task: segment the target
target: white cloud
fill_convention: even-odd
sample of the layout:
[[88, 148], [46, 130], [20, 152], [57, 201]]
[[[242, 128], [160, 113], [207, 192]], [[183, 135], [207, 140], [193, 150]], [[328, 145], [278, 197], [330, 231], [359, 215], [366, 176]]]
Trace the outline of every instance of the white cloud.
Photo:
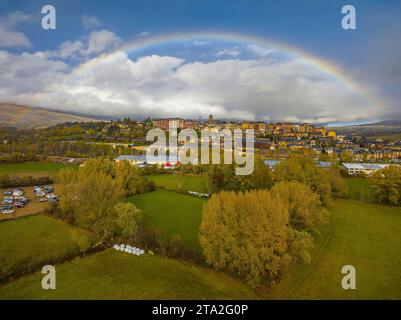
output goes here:
[[97, 31], [92, 31], [88, 36], [81, 40], [69, 41], [65, 41], [59, 46], [58, 50], [50, 52], [51, 57], [55, 58], [66, 59], [72, 58], [73, 59], [87, 59], [89, 58], [107, 51], [110, 51], [118, 47], [122, 42], [120, 38], [112, 32], [104, 29]]
[[89, 57], [117, 46], [120, 41], [118, 37], [109, 31], [104, 30], [91, 33], [87, 39], [62, 43], [57, 53], [13, 54], [0, 50], [0, 100], [12, 101], [67, 111], [107, 116], [128, 116], [147, 117], [178, 116], [192, 118], [213, 114], [218, 118], [290, 120], [302, 121], [306, 120], [321, 121], [329, 119], [347, 121], [364, 118], [379, 118], [386, 110], [376, 108], [357, 93], [342, 83], [301, 60], [270, 61], [262, 57], [250, 60], [228, 59], [209, 62], [187, 62], [177, 57], [152, 55], [131, 60], [126, 53], [118, 50], [110, 54], [104, 54], [98, 58], [89, 58], [90, 63], [72, 68], [60, 60], [66, 57]]
[[89, 37], [87, 50], [86, 51], [86, 55], [97, 54], [104, 51], [116, 48], [122, 42], [120, 38], [112, 32], [104, 29], [103, 30], [97, 31], [92, 32]]
[[194, 45], [199, 46], [206, 46], [211, 44], [211, 42], [210, 41], [200, 40], [194, 40], [193, 43]]
[[27, 48], [31, 47], [31, 43], [29, 39], [22, 33], [21, 32], [11, 31], [7, 30], [1, 26], [0, 27], [0, 48], [5, 48], [20, 47]]
[[56, 82], [61, 80], [68, 66], [62, 62], [49, 60], [47, 54], [42, 52], [34, 53], [11, 54], [6, 51], [0, 51], [0, 100], [4, 101], [36, 105], [41, 102], [36, 100], [35, 96]]
[[27, 22], [34, 20], [33, 17], [20, 11], [16, 11], [8, 14], [6, 16], [0, 17], [0, 48], [7, 48], [18, 47], [27, 48], [32, 46], [30, 41], [24, 33], [12, 30], [20, 24], [20, 23]]
[[247, 45], [247, 49], [256, 55], [261, 57], [265, 57], [273, 53], [277, 52], [277, 50], [273, 49], [264, 48], [264, 47], [254, 44], [249, 44], [251, 45]]
[[149, 36], [151, 33], [148, 31], [144, 31], [140, 33], [139, 32], [139, 36], [144, 37]]
[[83, 27], [86, 30], [98, 29], [99, 28], [103, 25], [99, 19], [96, 16], [82, 15], [81, 19]]
[[218, 51], [215, 55], [216, 57], [227, 56], [237, 57], [243, 52], [237, 48], [225, 48], [223, 49]]
[[15, 27], [19, 24], [25, 22], [29, 22], [35, 20], [33, 16], [30, 15], [20, 11], [16, 11], [8, 14], [6, 16], [0, 17], [0, 25], [8, 29], [11, 29]]
[[57, 56], [62, 59], [72, 58], [76, 59], [80, 57], [84, 51], [84, 45], [82, 41], [77, 40], [75, 41], [66, 41], [61, 44], [58, 51], [54, 53]]

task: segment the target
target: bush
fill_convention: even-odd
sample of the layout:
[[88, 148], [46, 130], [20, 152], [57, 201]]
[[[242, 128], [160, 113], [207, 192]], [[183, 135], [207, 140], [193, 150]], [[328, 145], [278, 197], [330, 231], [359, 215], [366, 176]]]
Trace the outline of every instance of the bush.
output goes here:
[[308, 185], [312, 190], [318, 194], [323, 205], [330, 205], [332, 198], [345, 197], [348, 192], [347, 187], [337, 168], [333, 168], [328, 170], [317, 167], [315, 163], [312, 159], [298, 159], [292, 158], [281, 162], [275, 167], [274, 176], [275, 183], [282, 181], [296, 181]]
[[1, 174], [0, 177], [0, 187], [3, 188], [8, 188], [21, 187], [39, 185], [43, 185], [52, 184], [53, 180], [49, 177], [43, 176], [43, 177], [21, 176], [11, 176], [8, 174]]
[[375, 197], [377, 202], [387, 204], [401, 206], [401, 166], [392, 165], [379, 171], [375, 173], [373, 183]]

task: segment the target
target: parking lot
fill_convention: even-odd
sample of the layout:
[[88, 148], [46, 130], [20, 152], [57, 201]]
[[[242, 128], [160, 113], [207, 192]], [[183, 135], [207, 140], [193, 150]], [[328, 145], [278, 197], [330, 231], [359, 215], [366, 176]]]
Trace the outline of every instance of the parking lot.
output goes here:
[[[48, 198], [55, 194], [54, 187], [50, 185], [48, 190], [45, 190], [44, 185], [41, 189], [37, 188], [35, 193], [33, 185], [29, 187], [13, 188], [0, 189], [1, 194], [0, 195], [1, 199], [0, 208], [1, 206], [0, 215], [0, 220], [8, 219], [38, 213], [44, 210], [49, 207], [49, 202], [56, 200], [53, 198]], [[17, 192], [17, 190], [21, 190], [21, 192]], [[6, 211], [2, 210], [6, 209]]]

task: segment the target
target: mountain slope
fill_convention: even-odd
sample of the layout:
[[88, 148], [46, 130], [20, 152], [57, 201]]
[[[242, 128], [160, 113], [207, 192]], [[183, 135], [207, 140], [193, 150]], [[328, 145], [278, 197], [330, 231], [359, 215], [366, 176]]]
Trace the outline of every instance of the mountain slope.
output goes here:
[[352, 134], [370, 136], [368, 135], [387, 134], [401, 133], [401, 119], [393, 119], [391, 120], [386, 120], [378, 122], [366, 124], [337, 127], [328, 128], [335, 131], [339, 134]]
[[44, 109], [10, 104], [0, 104], [0, 126], [12, 126], [20, 128], [27, 128], [46, 127], [53, 126], [60, 123], [67, 122], [85, 122], [96, 121], [96, 120], [88, 117]]

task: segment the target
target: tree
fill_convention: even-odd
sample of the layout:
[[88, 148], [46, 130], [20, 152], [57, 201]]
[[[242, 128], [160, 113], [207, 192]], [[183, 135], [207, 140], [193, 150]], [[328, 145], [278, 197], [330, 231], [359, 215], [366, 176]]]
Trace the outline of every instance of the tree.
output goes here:
[[75, 244], [76, 244], [79, 249], [79, 252], [84, 255], [85, 255], [85, 252], [91, 247], [92, 243], [91, 239], [86, 235], [82, 232], [73, 229], [72, 231], [71, 229], [71, 238]]
[[349, 192], [347, 183], [346, 182], [342, 176], [338, 167], [334, 167], [334, 168], [327, 169], [326, 171], [322, 171], [325, 175], [330, 185], [331, 189], [332, 196], [335, 198], [346, 198]]
[[383, 203], [400, 206], [401, 204], [401, 167], [396, 165], [391, 165], [376, 172], [374, 176], [373, 184], [375, 196], [378, 202]]
[[138, 228], [139, 223], [142, 221], [142, 211], [135, 206], [134, 204], [130, 203], [119, 203], [114, 207], [117, 217], [116, 222], [119, 229], [118, 234], [123, 238], [131, 238], [136, 235]]
[[100, 172], [113, 177], [115, 176], [115, 172], [113, 163], [111, 160], [103, 158], [96, 158], [94, 159], [90, 159], [85, 161], [84, 165], [80, 168], [79, 172], [80, 171], [82, 175], [89, 175], [93, 173], [97, 173]]
[[132, 165], [127, 161], [121, 161], [115, 165], [115, 177], [121, 181], [126, 196], [130, 196], [138, 194], [149, 191], [153, 191], [155, 188], [155, 184], [144, 177], [141, 173], [140, 169], [136, 166]]
[[120, 161], [116, 166], [116, 177], [121, 180], [123, 188], [125, 192], [126, 196], [130, 196], [144, 192], [147, 184], [147, 180], [141, 176], [138, 168], [132, 165], [127, 161]]
[[305, 158], [299, 159], [291, 158], [281, 162], [275, 166], [274, 177], [275, 182], [286, 181], [297, 181], [310, 186], [312, 190], [318, 194], [323, 205], [330, 205], [332, 198], [332, 188], [327, 173], [322, 169], [317, 167], [313, 160]]
[[272, 193], [282, 197], [289, 207], [290, 225], [295, 229], [301, 231], [316, 232], [318, 227], [323, 224], [328, 223], [328, 213], [325, 209], [321, 207], [321, 203], [319, 195], [313, 192], [310, 187], [297, 181], [282, 181], [274, 186], [271, 190]]
[[110, 239], [114, 234], [116, 229], [115, 222], [115, 213], [114, 208], [123, 196], [124, 192], [120, 181], [105, 173], [94, 169], [90, 170], [86, 169], [87, 163], [83, 170], [81, 167], [77, 172], [70, 169], [61, 170], [59, 174], [60, 194], [60, 200], [58, 208], [61, 216], [73, 223], [95, 232], [101, 241]]
[[[239, 193], [231, 192], [223, 192], [213, 195], [205, 205], [203, 211], [203, 216], [200, 231], [200, 241], [207, 263], [219, 270], [224, 270], [240, 278], [253, 287], [269, 284], [279, 278], [288, 264], [301, 256], [308, 257], [304, 253], [310, 248], [312, 239], [308, 233], [295, 230], [289, 225], [289, 216], [288, 205], [281, 197], [266, 190], [253, 190]], [[296, 247], [296, 252], [290, 251]]]

